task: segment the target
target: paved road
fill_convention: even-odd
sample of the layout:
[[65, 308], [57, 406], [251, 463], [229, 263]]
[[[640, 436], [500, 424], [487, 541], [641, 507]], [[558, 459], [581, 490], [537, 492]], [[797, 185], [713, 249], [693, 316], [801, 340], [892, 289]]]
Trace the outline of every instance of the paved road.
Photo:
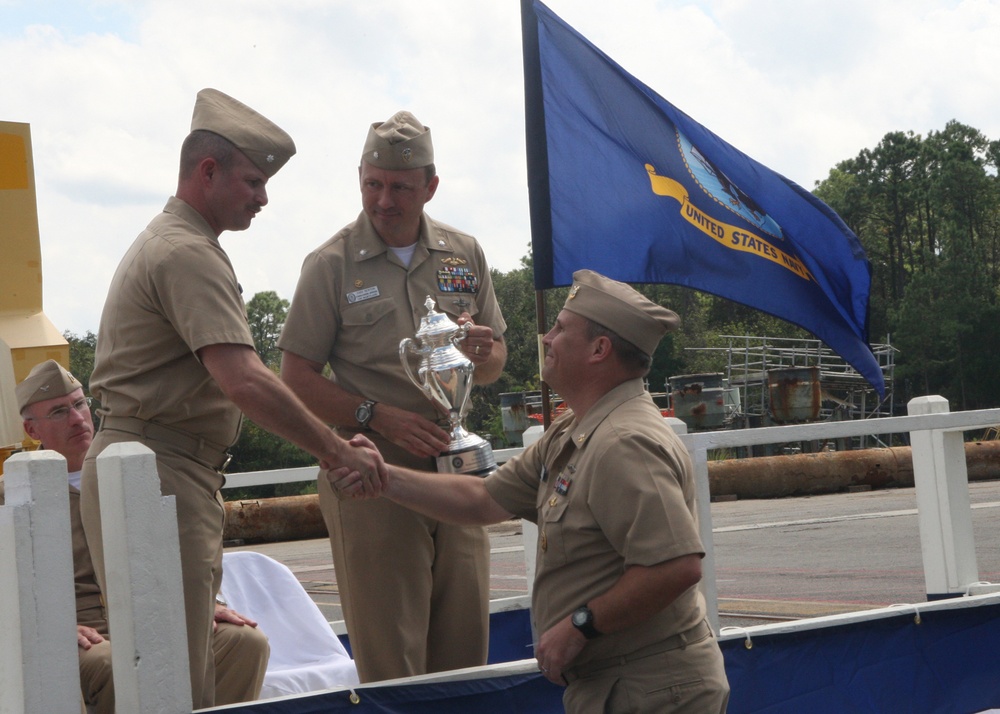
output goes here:
[[[797, 498], [712, 503], [712, 511], [721, 625], [756, 624], [774, 618], [796, 618], [926, 600], [914, 492], [913, 488]], [[339, 598], [327, 540], [323, 539], [247, 546], [231, 550], [250, 549], [266, 553], [289, 566], [329, 619], [341, 619]], [[969, 485], [980, 581], [1000, 582], [1000, 482], [980, 482]], [[527, 588], [519, 523], [512, 522], [491, 527], [492, 559], [491, 587], [494, 598], [526, 594]]]
[[[288, 566], [298, 578], [328, 619], [332, 621], [342, 619], [339, 596], [329, 543], [326, 538], [276, 543], [267, 543], [226, 548], [226, 551], [252, 550], [264, 553]], [[491, 595], [492, 599], [527, 595], [527, 587], [520, 522], [509, 522], [490, 527], [491, 551]]]
[[[927, 601], [914, 488], [808, 497], [712, 504], [713, 525], [720, 614], [796, 618], [905, 603]], [[1000, 482], [978, 482], [970, 485], [970, 499], [973, 509], [973, 527], [980, 581], [1000, 582], [1000, 532], [997, 521], [1000, 504]]]

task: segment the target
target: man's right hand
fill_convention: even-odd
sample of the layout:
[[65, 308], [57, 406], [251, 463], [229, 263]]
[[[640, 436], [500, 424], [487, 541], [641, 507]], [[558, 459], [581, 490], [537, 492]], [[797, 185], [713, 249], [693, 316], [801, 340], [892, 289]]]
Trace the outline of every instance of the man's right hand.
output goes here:
[[78, 646], [85, 650], [89, 650], [94, 645], [99, 644], [104, 641], [104, 637], [95, 629], [87, 626], [77, 625]]
[[449, 434], [435, 423], [415, 413], [383, 403], [379, 402], [369, 426], [390, 441], [418, 457], [435, 457], [447, 449], [450, 442]]
[[[320, 466], [328, 472], [327, 476], [335, 492], [342, 497], [379, 496], [388, 483], [388, 474], [383, 457], [372, 442], [363, 435], [357, 434], [349, 442], [345, 442], [338, 437], [334, 437], [341, 443], [338, 453], [320, 461]], [[342, 469], [352, 477], [346, 479], [333, 477], [334, 471]]]

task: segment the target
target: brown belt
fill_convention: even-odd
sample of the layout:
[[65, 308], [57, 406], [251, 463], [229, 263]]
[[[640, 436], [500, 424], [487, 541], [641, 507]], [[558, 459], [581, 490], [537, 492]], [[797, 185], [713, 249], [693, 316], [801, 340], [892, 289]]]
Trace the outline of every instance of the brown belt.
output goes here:
[[222, 474], [232, 458], [227, 448], [207, 441], [190, 433], [137, 418], [104, 416], [101, 420], [98, 430], [113, 430], [132, 434], [148, 440], [163, 442], [183, 450], [196, 459], [205, 463]]
[[610, 667], [623, 665], [627, 663], [665, 652], [685, 647], [690, 643], [700, 641], [713, 633], [706, 619], [690, 629], [624, 655], [605, 658], [570, 668], [564, 672], [564, 677], [568, 682], [589, 676], [597, 672]]

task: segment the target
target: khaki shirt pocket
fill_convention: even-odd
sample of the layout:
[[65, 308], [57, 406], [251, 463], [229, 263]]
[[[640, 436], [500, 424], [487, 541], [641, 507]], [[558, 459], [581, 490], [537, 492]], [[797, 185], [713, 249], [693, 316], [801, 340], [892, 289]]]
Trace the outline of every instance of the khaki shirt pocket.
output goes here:
[[567, 562], [566, 533], [566, 520], [565, 516], [569, 505], [569, 500], [550, 492], [540, 507], [539, 530], [540, 548], [542, 552], [542, 557], [551, 565], [563, 565]]
[[342, 311], [342, 322], [345, 326], [356, 327], [374, 326], [396, 310], [396, 302], [389, 298], [384, 298], [357, 303], [347, 304]]
[[438, 293], [435, 297], [438, 310], [448, 314], [455, 322], [463, 313], [467, 313], [474, 318], [479, 312], [479, 307], [475, 301], [476, 295], [471, 293], [446, 292], [448, 293]]

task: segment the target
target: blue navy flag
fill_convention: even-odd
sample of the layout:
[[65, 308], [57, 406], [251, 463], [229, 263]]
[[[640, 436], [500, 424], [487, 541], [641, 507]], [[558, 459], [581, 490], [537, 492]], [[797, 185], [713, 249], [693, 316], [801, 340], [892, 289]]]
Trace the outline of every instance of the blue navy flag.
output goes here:
[[868, 343], [869, 264], [858, 239], [833, 210], [809, 192], [734, 148], [641, 83], [537, 0], [522, 0], [529, 194], [535, 286], [539, 290], [571, 284], [573, 271], [587, 267], [624, 282], [677, 284], [711, 293], [761, 310], [798, 325], [820, 338], [884, 395], [884, 378]]

